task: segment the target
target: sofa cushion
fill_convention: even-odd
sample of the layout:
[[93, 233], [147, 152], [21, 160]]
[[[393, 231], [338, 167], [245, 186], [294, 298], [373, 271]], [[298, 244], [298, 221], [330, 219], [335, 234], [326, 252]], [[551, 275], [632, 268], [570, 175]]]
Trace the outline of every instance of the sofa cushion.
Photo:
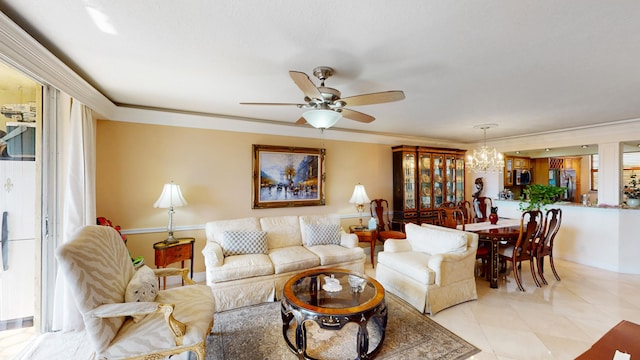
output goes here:
[[[331, 214], [327, 215], [303, 215], [299, 216], [300, 229], [305, 229], [306, 224], [335, 224], [340, 225], [340, 217], [336, 214]], [[301, 231], [302, 241], [303, 245], [307, 245], [307, 236], [306, 238], [307, 232], [305, 231]]]
[[273, 265], [268, 255], [260, 254], [251, 254], [247, 255], [236, 255], [225, 257], [224, 263], [221, 267], [216, 267], [215, 271], [209, 273], [210, 277], [206, 280], [213, 282], [220, 282], [229, 281], [253, 277], [268, 275], [272, 275], [274, 271]]
[[378, 253], [378, 263], [383, 265], [409, 277], [422, 284], [427, 285], [435, 284], [436, 273], [430, 268], [427, 265], [431, 257], [428, 253], [414, 251], [402, 252], [392, 252], [384, 251]]
[[442, 231], [438, 229], [423, 227], [410, 223], [405, 225], [405, 231], [407, 236], [407, 240], [411, 245], [413, 250], [431, 254], [436, 254], [460, 252], [464, 252], [467, 247], [467, 236], [465, 232], [461, 231]]
[[220, 220], [207, 222], [205, 225], [205, 232], [207, 241], [213, 241], [219, 244], [222, 244], [225, 231], [261, 231], [260, 225], [258, 219], [254, 217], [247, 217], [249, 218], [244, 218], [228, 220]]
[[254, 254], [267, 254], [267, 243], [266, 232], [262, 231], [225, 231], [224, 233], [223, 240], [221, 245], [223, 249], [224, 256]]
[[324, 266], [328, 266], [344, 262], [356, 261], [364, 258], [364, 250], [360, 247], [350, 248], [346, 248], [339, 245], [318, 245], [309, 247], [307, 249], [312, 252], [320, 258], [320, 265]]
[[267, 241], [268, 249], [273, 249], [291, 246], [302, 246], [302, 240], [298, 216], [292, 215], [290, 216], [282, 216], [266, 217], [260, 218], [260, 225], [263, 231], [267, 231]]
[[327, 245], [333, 244], [336, 245], [340, 245], [341, 241], [340, 234], [340, 224], [305, 224], [306, 240], [306, 246]]
[[286, 272], [306, 270], [316, 266], [320, 265], [320, 258], [303, 246], [290, 246], [290, 247], [271, 249], [268, 254], [273, 264], [275, 274], [288, 273]]

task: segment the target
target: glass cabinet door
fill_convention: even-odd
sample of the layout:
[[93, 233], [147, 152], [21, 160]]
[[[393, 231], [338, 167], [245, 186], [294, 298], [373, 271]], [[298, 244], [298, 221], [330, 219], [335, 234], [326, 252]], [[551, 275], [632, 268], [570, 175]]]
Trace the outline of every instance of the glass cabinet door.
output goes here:
[[458, 157], [455, 161], [455, 175], [456, 173], [455, 182], [456, 189], [455, 192], [455, 202], [457, 203], [464, 200], [465, 194], [465, 186], [464, 182], [465, 176], [465, 161], [464, 157]]
[[404, 186], [404, 209], [416, 209], [415, 190], [416, 192], [416, 179], [415, 166], [416, 160], [415, 154], [409, 154], [407, 153], [403, 155]]
[[448, 154], [445, 158], [445, 176], [446, 174], [445, 200], [447, 202], [451, 202], [456, 203], [455, 184], [456, 175], [455, 162], [455, 157]]
[[419, 166], [419, 185], [420, 193], [419, 191], [420, 201], [420, 209], [428, 209], [432, 208], [432, 185], [431, 162], [431, 154], [427, 153], [419, 153], [419, 158], [418, 162]]
[[443, 182], [445, 177], [444, 168], [444, 155], [435, 155], [434, 153], [433, 158], [433, 203], [434, 207], [439, 207], [444, 201], [445, 191]]

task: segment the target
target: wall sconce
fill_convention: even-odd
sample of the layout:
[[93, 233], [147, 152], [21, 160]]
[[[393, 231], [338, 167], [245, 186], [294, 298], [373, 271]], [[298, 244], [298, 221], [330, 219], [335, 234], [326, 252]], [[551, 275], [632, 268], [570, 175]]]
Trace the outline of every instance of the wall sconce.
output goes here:
[[161, 195], [154, 204], [154, 208], [168, 208], [169, 220], [167, 228], [168, 232], [168, 236], [164, 243], [170, 244], [178, 242], [173, 235], [173, 223], [172, 218], [174, 211], [174, 207], [180, 207], [188, 204], [181, 192], [180, 186], [176, 184], [172, 182], [164, 185]]
[[363, 228], [363, 222], [362, 215], [364, 208], [364, 203], [370, 203], [370, 199], [368, 197], [364, 186], [360, 184], [356, 184], [352, 196], [349, 202], [356, 205], [357, 210], [359, 214], [359, 226]]

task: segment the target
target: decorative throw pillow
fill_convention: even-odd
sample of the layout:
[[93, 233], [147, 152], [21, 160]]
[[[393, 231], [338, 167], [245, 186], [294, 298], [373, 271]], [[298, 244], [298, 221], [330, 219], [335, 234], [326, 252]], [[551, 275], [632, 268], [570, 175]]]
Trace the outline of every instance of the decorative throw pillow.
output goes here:
[[[125, 291], [125, 302], [153, 302], [158, 294], [158, 281], [152, 269], [145, 265], [139, 268], [131, 279]], [[135, 322], [139, 321], [146, 315], [137, 315], [133, 317]]]
[[340, 224], [306, 224], [306, 236], [307, 246], [325, 245], [333, 244], [340, 245]]
[[254, 254], [267, 254], [268, 251], [267, 246], [266, 231], [225, 231], [223, 237], [221, 248], [222, 246], [224, 256]]

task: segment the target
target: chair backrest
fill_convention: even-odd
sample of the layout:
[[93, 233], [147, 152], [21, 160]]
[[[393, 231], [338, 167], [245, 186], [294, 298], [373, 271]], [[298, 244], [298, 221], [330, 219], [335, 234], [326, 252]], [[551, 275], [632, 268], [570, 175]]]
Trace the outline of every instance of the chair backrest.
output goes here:
[[464, 201], [459, 201], [457, 205], [462, 211], [465, 217], [465, 223], [471, 223], [473, 220], [473, 209], [470, 202], [466, 200], [462, 200]]
[[386, 231], [390, 230], [390, 224], [389, 205], [386, 199], [373, 199], [370, 203], [370, 213], [372, 217], [376, 218], [378, 231]]
[[536, 246], [536, 240], [540, 235], [543, 223], [543, 215], [541, 211], [535, 210], [523, 212], [521, 217], [520, 232], [513, 254], [518, 258], [531, 258]]
[[474, 206], [476, 215], [476, 219], [479, 219], [479, 221], [486, 221], [490, 212], [490, 208], [493, 207], [492, 200], [490, 197], [478, 197], [474, 199]]
[[85, 327], [96, 351], [100, 352], [106, 349], [125, 320], [125, 316], [102, 319], [94, 316], [86, 316], [86, 313], [100, 305], [125, 302], [125, 296], [126, 288], [135, 271], [134, 267], [124, 242], [118, 232], [113, 228], [106, 226], [91, 225], [80, 228], [73, 236], [71, 240], [59, 247], [56, 251], [56, 256], [79, 311], [83, 316]]
[[550, 209], [546, 211], [544, 219], [544, 223], [543, 228], [541, 232], [540, 239], [538, 246], [540, 248], [544, 251], [552, 248], [553, 246], [554, 239], [557, 234], [561, 224], [562, 213], [561, 209]]
[[456, 229], [458, 225], [463, 226], [461, 230], [465, 230], [464, 227], [465, 223], [465, 219], [463, 211], [459, 208], [455, 207], [455, 208], [446, 207], [444, 208], [439, 208], [438, 210], [439, 222], [440, 226]]
[[440, 204], [439, 207], [446, 208], [444, 207], [452, 208], [457, 207], [456, 203], [455, 202], [447, 201]]

